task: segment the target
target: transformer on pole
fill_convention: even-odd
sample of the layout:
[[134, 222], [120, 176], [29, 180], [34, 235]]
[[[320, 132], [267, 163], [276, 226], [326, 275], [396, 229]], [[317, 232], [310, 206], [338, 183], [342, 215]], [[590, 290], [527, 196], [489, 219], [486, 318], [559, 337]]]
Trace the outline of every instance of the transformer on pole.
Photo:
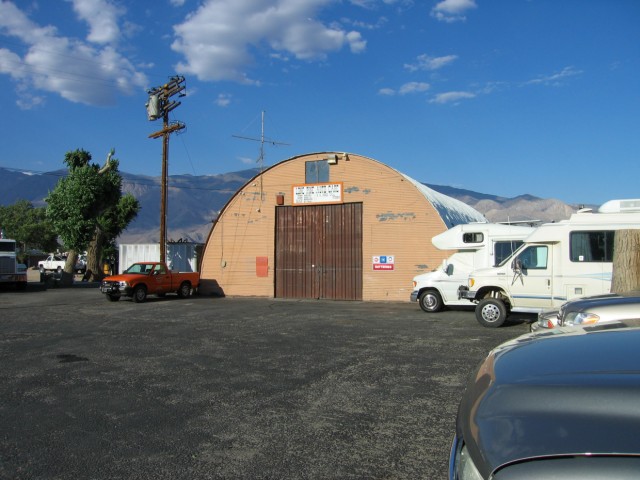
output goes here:
[[182, 92], [186, 89], [185, 80], [183, 76], [173, 76], [167, 84], [148, 90], [149, 97], [146, 105], [148, 121], [154, 121], [160, 118], [163, 118], [163, 129], [149, 135], [149, 138], [163, 138], [162, 158], [162, 172], [160, 218], [160, 262], [166, 262], [166, 239], [167, 229], [166, 225], [167, 209], [168, 157], [169, 135], [174, 132], [184, 129], [185, 127], [184, 123], [176, 121], [169, 125], [169, 113], [182, 103], [171, 99], [171, 97], [177, 94], [181, 97], [186, 95]]

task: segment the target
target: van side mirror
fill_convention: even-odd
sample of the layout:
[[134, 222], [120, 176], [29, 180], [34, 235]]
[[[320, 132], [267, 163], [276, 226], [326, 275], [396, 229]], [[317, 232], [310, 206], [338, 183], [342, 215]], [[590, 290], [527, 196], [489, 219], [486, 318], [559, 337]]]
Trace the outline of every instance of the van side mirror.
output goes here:
[[452, 264], [447, 264], [445, 270], [445, 271], [448, 276], [451, 276], [453, 274], [454, 270], [454, 265]]
[[516, 258], [512, 261], [511, 268], [516, 272], [521, 272], [522, 270], [522, 261], [520, 258]]

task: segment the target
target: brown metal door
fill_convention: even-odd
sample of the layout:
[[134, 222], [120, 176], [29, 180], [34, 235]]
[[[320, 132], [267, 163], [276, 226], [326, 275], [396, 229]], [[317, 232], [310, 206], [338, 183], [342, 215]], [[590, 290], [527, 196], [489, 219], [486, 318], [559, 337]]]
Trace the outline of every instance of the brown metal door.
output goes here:
[[350, 204], [301, 206], [295, 207], [277, 207], [276, 218], [275, 296], [282, 298], [317, 298], [351, 300], [362, 300], [362, 203]]

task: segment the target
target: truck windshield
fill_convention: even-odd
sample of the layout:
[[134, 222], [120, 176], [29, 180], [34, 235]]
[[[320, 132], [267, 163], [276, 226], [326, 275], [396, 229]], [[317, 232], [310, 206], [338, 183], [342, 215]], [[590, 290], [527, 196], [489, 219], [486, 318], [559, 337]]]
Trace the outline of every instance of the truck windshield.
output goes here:
[[0, 243], [0, 252], [8, 252], [15, 253], [15, 242], [11, 241], [3, 241], [1, 242]]
[[139, 274], [137, 273], [148, 274], [152, 270], [153, 266], [154, 265], [142, 264], [133, 264], [123, 273], [134, 273]]

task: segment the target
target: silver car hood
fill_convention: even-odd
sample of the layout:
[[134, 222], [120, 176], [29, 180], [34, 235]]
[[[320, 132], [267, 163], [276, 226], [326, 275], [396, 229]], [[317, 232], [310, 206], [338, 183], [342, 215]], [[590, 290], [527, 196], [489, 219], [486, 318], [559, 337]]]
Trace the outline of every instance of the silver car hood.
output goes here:
[[462, 436], [479, 470], [486, 477], [501, 466], [520, 460], [550, 456], [596, 454], [640, 454], [640, 329], [624, 329], [587, 332], [583, 329], [575, 329], [568, 333], [544, 337], [532, 335], [521, 337], [492, 351], [481, 365], [469, 384], [460, 406], [457, 433]]
[[597, 306], [600, 307], [608, 305], [636, 304], [640, 303], [640, 293], [636, 291], [624, 293], [618, 294], [617, 293], [585, 297], [572, 300], [565, 305], [565, 308], [569, 308], [572, 311], [586, 311], [593, 306]]

